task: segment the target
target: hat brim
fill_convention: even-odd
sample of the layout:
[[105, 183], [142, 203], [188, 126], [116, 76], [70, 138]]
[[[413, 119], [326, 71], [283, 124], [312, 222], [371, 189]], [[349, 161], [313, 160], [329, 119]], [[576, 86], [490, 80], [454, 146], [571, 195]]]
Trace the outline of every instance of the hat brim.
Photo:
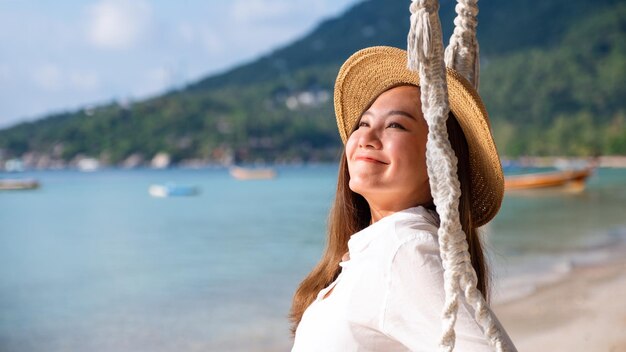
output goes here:
[[[500, 208], [504, 192], [504, 178], [500, 161], [491, 131], [487, 112], [481, 98], [469, 82], [454, 70], [447, 68], [446, 74], [450, 109], [461, 126], [469, 147], [472, 190], [472, 214], [474, 225], [478, 227], [484, 225], [494, 217]], [[353, 128], [363, 113], [378, 96], [390, 88], [401, 85], [420, 85], [419, 75], [407, 68], [407, 51], [398, 48], [378, 46], [361, 50], [352, 55], [342, 66], [337, 77], [334, 93], [334, 105], [339, 133], [344, 144], [345, 144]]]

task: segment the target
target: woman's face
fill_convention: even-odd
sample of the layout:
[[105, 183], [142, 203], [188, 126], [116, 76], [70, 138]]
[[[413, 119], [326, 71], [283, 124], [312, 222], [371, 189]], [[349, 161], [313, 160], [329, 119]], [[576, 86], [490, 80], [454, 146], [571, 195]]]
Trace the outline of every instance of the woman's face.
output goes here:
[[419, 88], [414, 86], [400, 86], [388, 90], [381, 94], [361, 117], [357, 128], [350, 136], [346, 144], [346, 155], [350, 177], [349, 186], [351, 190], [363, 196], [373, 210], [392, 212], [401, 210], [414, 206], [430, 203], [432, 199], [427, 174], [425, 156], [428, 127], [422, 115]]

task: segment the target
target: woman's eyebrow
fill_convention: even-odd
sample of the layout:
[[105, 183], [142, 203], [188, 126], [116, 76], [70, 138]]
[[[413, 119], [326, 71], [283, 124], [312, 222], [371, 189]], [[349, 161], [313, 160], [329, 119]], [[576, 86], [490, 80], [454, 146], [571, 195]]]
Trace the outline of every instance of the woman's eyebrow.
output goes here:
[[[416, 120], [416, 118], [412, 115], [409, 113], [402, 110], [391, 110], [389, 111], [383, 115], [383, 117], [387, 117], [393, 115], [399, 115], [407, 117], [411, 119]], [[367, 114], [368, 115], [374, 116], [374, 114], [368, 110], [363, 113], [363, 116]]]

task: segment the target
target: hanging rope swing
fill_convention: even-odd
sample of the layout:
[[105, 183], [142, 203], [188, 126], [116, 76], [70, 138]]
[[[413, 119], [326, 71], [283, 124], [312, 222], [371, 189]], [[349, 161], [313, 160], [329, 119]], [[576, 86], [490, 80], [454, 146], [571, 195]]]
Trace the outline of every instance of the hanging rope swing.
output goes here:
[[410, 31], [408, 35], [408, 68], [419, 73], [420, 78], [422, 111], [429, 127], [426, 158], [432, 196], [440, 217], [440, 226], [438, 233], [441, 254], [444, 271], [445, 301], [442, 317], [442, 334], [439, 345], [442, 351], [453, 351], [455, 343], [455, 333], [454, 328], [457, 316], [460, 295], [464, 295], [467, 302], [474, 308], [476, 321], [481, 325], [490, 344], [498, 351], [509, 351], [515, 349], [507, 345], [484, 298], [477, 288], [477, 276], [472, 266], [465, 234], [460, 224], [458, 206], [461, 193], [459, 181], [457, 177], [457, 159], [448, 139], [446, 123], [450, 110], [446, 78], [446, 66], [454, 69], [463, 76], [477, 89], [479, 77], [478, 43], [476, 38], [477, 16], [477, 0], [458, 0], [456, 8], [455, 28], [445, 53], [445, 62], [441, 26], [438, 15], [439, 4], [437, 0], [413, 0], [410, 6], [411, 18]]

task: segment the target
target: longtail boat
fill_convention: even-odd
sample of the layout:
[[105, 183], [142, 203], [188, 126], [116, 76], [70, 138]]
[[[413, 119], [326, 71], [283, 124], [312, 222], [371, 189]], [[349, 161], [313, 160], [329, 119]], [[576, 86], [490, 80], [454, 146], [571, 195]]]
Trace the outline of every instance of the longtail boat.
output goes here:
[[32, 179], [0, 179], [0, 190], [25, 190], [36, 189], [40, 187], [39, 181]]
[[576, 190], [580, 190], [584, 189], [586, 180], [593, 173], [593, 168], [584, 168], [586, 169], [574, 170], [568, 170], [528, 174], [505, 176], [505, 190], [520, 190], [555, 187], [567, 187]]

